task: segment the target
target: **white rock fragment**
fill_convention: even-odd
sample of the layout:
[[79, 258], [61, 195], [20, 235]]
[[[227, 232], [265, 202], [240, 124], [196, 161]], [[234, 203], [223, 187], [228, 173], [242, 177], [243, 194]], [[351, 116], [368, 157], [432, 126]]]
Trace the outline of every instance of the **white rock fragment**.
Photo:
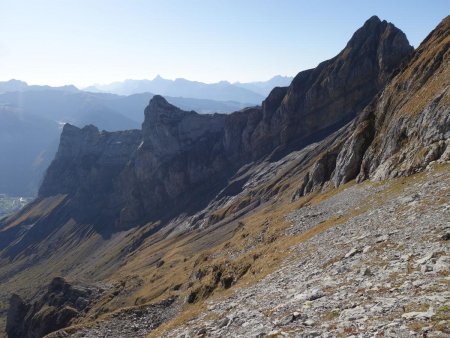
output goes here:
[[433, 258], [437, 255], [436, 254], [435, 252], [430, 252], [432, 253], [429, 253], [425, 256], [422, 258], [418, 260], [417, 259], [417, 264], [420, 265], [422, 265], [428, 262]]
[[422, 320], [430, 319], [435, 313], [433, 308], [429, 308], [426, 312], [414, 312], [404, 313], [402, 316], [402, 318], [409, 320], [417, 319]]
[[450, 257], [446, 256], [440, 256], [442, 257], [438, 258], [433, 268], [434, 271], [437, 272], [450, 272]]
[[362, 252], [362, 250], [358, 248], [354, 248], [352, 249], [346, 254], [345, 254], [344, 258], [349, 258], [357, 254]]

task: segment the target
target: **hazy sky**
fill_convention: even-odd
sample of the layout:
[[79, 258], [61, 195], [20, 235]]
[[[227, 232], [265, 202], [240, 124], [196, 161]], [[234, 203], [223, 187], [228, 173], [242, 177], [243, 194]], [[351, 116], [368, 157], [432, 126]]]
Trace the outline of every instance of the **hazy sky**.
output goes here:
[[0, 81], [12, 78], [24, 80], [32, 84], [62, 85], [71, 83], [81, 87], [94, 83], [106, 83], [131, 78], [135, 79], [152, 78], [159, 73], [166, 78], [180, 77], [207, 82], [223, 80], [236, 81], [266, 80], [276, 74], [293, 75], [337, 54], [344, 46], [355, 30], [374, 14], [393, 23], [405, 32], [411, 44], [417, 46], [426, 36], [450, 11], [450, 0], [378, 0], [374, 1], [354, 0], [305, 1], [297, 0], [159, 0], [0, 0]]

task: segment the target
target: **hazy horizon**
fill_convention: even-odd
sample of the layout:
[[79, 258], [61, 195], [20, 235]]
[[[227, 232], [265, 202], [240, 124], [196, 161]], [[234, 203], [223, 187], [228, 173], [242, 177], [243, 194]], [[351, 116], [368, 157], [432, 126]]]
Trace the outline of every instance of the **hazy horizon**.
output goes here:
[[188, 2], [179, 0], [135, 2], [117, 0], [77, 1], [62, 0], [57, 2], [49, 0], [30, 2], [23, 0], [5, 0], [0, 3], [0, 28], [4, 33], [0, 38], [0, 63], [5, 66], [1, 69], [0, 80], [18, 79], [33, 85], [59, 86], [72, 84], [80, 88], [96, 84], [104, 84], [131, 79], [152, 79], [158, 74], [167, 79], [181, 78], [208, 83], [223, 81], [236, 82], [266, 81], [276, 75], [295, 76], [299, 71], [314, 67], [320, 62], [336, 55], [359, 27], [372, 15], [391, 22], [404, 31], [415, 48], [448, 13], [448, 1], [438, 0], [430, 2], [414, 1], [380, 1], [369, 3], [352, 0], [343, 3], [336, 1], [311, 2], [290, 0], [285, 2], [251, 0], [244, 2], [194, 1]]
[[232, 84], [237, 83], [243, 83], [266, 82], [278, 76], [289, 78], [293, 77], [297, 74], [290, 75], [276, 74], [268, 78], [264, 79], [259, 79], [252, 81], [245, 82], [241, 81], [234, 81], [232, 82], [225, 79], [222, 80], [209, 82], [205, 81], [201, 81], [194, 79], [184, 78], [180, 77], [174, 78], [170, 78], [163, 76], [157, 73], [154, 77], [144, 78], [128, 78], [115, 80], [110, 82], [101, 83], [91, 83], [87, 85], [79, 86], [72, 83], [68, 83], [55, 85], [50, 85], [47, 83], [31, 83], [23, 79], [18, 78], [0, 79], [0, 82], [15, 81], [21, 81], [26, 83], [31, 86], [43, 86], [47, 85], [53, 87], [68, 86], [72, 85], [81, 90], [92, 86], [101, 85], [108, 85], [114, 83], [119, 83], [127, 81], [144, 81], [148, 80], [152, 81], [159, 77], [165, 80], [173, 81], [182, 79], [190, 81], [194, 81], [201, 82], [207, 84], [213, 84], [221, 82], [228, 82]]

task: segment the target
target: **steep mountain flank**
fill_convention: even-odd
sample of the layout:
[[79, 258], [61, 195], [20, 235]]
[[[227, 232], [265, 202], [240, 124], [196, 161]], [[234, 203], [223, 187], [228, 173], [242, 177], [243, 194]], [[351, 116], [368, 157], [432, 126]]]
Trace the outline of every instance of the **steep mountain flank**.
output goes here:
[[[403, 33], [391, 24], [372, 17], [356, 32], [342, 52], [332, 59], [322, 63], [316, 68], [299, 73], [288, 88], [275, 88], [260, 107], [248, 108], [230, 115], [200, 115], [194, 112], [183, 111], [170, 104], [160, 96], [155, 96], [145, 111], [145, 120], [142, 126], [142, 142], [138, 149], [125, 140], [121, 146], [123, 159], [127, 164], [123, 171], [107, 169], [109, 175], [102, 175], [101, 162], [93, 162], [86, 158], [101, 150], [101, 146], [91, 134], [85, 134], [86, 154], [82, 154], [67, 166], [57, 165], [63, 157], [75, 158], [69, 153], [65, 155], [66, 143], [77, 143], [68, 132], [62, 135], [63, 144], [48, 172], [40, 191], [41, 197], [56, 194], [70, 194], [80, 207], [74, 210], [76, 216], [86, 204], [84, 222], [114, 224], [118, 227], [128, 227], [146, 222], [172, 218], [182, 212], [193, 213], [201, 209], [227, 184], [227, 180], [244, 164], [257, 160], [275, 150], [272, 156], [275, 160], [292, 151], [323, 138], [344, 125], [366, 106], [387, 81], [396, 67], [411, 55], [412, 49]], [[97, 174], [103, 182], [114, 181], [107, 190], [97, 186]], [[66, 185], [66, 176], [78, 191], [74, 191]], [[90, 174], [73, 174], [73, 170], [79, 171], [78, 167]], [[90, 187], [86, 192], [83, 187]]]
[[349, 121], [368, 104], [373, 97], [386, 83], [390, 78], [392, 73], [405, 58], [409, 57], [413, 50], [409, 45], [405, 35], [393, 25], [385, 21], [381, 22], [375, 15], [367, 21], [353, 36], [343, 51], [334, 58], [320, 64], [317, 68], [298, 74], [294, 79], [280, 108], [276, 113], [271, 124], [271, 130], [279, 130], [281, 143], [288, 143], [301, 137], [306, 139], [313, 130], [325, 130], [339, 126]]
[[[438, 273], [427, 279], [434, 291], [440, 294], [448, 255], [442, 249], [448, 239], [444, 222], [445, 215], [431, 216], [441, 210], [448, 210], [448, 165], [435, 163], [448, 161], [449, 119], [449, 18], [445, 19], [413, 53], [404, 34], [391, 24], [373, 17], [358, 30], [341, 53], [313, 69], [299, 73], [290, 86], [275, 88], [259, 107], [247, 108], [229, 115], [218, 114], [202, 115], [175, 107], [160, 96], [154, 96], [146, 109], [142, 130], [108, 133], [91, 126], [80, 129], [69, 125], [64, 126], [60, 147], [40, 189], [40, 197], [20, 212], [0, 222], [0, 301], [5, 302], [12, 292], [21, 294], [25, 300], [13, 298], [12, 318], [39, 318], [40, 307], [28, 312], [30, 304], [47, 304], [31, 296], [33, 292], [56, 276], [63, 276], [76, 285], [78, 280], [101, 282], [106, 290], [84, 311], [79, 311], [70, 321], [71, 329], [59, 331], [55, 336], [93, 337], [111, 334], [144, 336], [170, 318], [178, 318], [160, 330], [169, 330], [203, 310], [202, 302], [211, 295], [230, 295], [230, 288], [255, 283], [272, 272], [304, 243], [309, 244], [295, 259], [295, 275], [278, 280], [274, 273], [268, 286], [284, 292], [289, 279], [301, 288], [302, 295], [286, 294], [286, 304], [279, 304], [281, 298], [271, 299], [255, 317], [272, 318], [259, 327], [262, 334], [296, 323], [314, 333], [318, 323], [297, 312], [296, 307], [311, 316], [325, 308], [311, 303], [323, 297], [327, 313], [320, 313], [320, 319], [349, 321], [354, 307], [347, 299], [356, 299], [358, 286], [347, 287], [389, 267], [392, 276], [381, 275], [383, 282], [406, 270], [405, 282], [411, 282], [423, 270], [433, 270], [439, 258]], [[419, 223], [425, 237], [432, 233], [434, 253], [427, 261], [431, 267], [409, 264], [425, 254], [423, 243], [406, 242], [411, 254], [398, 264], [403, 243], [394, 248], [395, 269], [385, 263], [396, 240], [404, 242], [418, 239], [407, 236]], [[248, 334], [245, 324], [234, 314], [225, 321], [211, 323], [215, 335], [232, 335], [232, 329]], [[192, 326], [173, 333], [206, 334], [211, 326], [201, 327], [201, 315]], [[426, 173], [373, 185], [368, 179], [381, 179], [413, 174], [427, 168]], [[419, 212], [413, 208], [418, 202], [423, 209], [430, 203], [426, 219], [416, 222]], [[374, 305], [377, 321], [386, 326], [391, 319]], [[357, 327], [328, 328], [341, 335], [357, 332]], [[228, 303], [217, 308], [224, 320], [235, 305]], [[388, 294], [384, 285], [367, 286], [370, 292]], [[367, 274], [358, 261], [366, 263], [379, 258]], [[396, 284], [392, 291], [405, 295], [411, 291]], [[397, 233], [394, 228], [402, 224], [412, 227]], [[344, 293], [330, 282], [338, 278]], [[64, 303], [54, 309], [58, 317], [65, 307]], [[321, 293], [310, 290], [316, 283], [322, 287]], [[401, 312], [388, 303], [389, 314]], [[427, 185], [423, 201], [417, 194]], [[152, 323], [155, 305], [160, 316]], [[392, 209], [400, 213], [401, 222], [392, 215]], [[413, 312], [414, 306], [402, 301], [407, 310]], [[347, 269], [352, 269], [351, 280], [345, 278]], [[250, 304], [258, 304], [248, 292]], [[337, 316], [333, 310], [344, 303]], [[411, 209], [401, 209], [406, 202]], [[354, 186], [353, 178], [362, 183]]]
[[404, 71], [398, 75], [382, 93], [373, 111], [369, 113], [374, 119], [375, 136], [363, 159], [359, 179], [370, 178], [381, 179], [403, 175], [407, 175], [422, 170], [432, 161], [440, 159], [450, 160], [450, 66], [450, 17], [448, 17], [425, 39]]
[[[275, 88], [263, 104], [262, 111], [234, 116], [231, 125], [243, 126], [241, 130], [232, 134], [226, 141], [230, 143], [229, 147], [237, 147], [247, 157], [255, 159], [279, 146], [284, 149], [283, 154], [302, 147], [309, 143], [319, 140], [348, 122], [367, 105], [377, 92], [384, 86], [394, 70], [413, 53], [404, 33], [391, 24], [372, 16], [352, 37], [345, 48], [334, 58], [321, 63], [318, 67], [299, 73], [288, 88]], [[236, 128], [229, 128], [232, 132]], [[234, 121], [240, 119], [247, 121]]]
[[445, 161], [450, 159], [450, 90], [449, 86], [450, 72], [450, 17], [447, 17], [423, 42], [415, 52], [412, 58], [377, 97], [365, 109], [349, 127], [351, 135], [348, 139], [341, 138], [331, 146], [331, 151], [318, 161], [307, 175], [297, 194], [302, 195], [323, 185], [326, 181], [331, 180], [336, 187], [355, 178], [360, 182], [368, 178], [378, 180], [411, 174], [422, 170], [431, 162], [439, 159]]
[[[29, 86], [23, 82], [11, 80], [7, 82], [0, 82], [0, 157], [5, 159], [0, 167], [0, 192], [12, 196], [36, 196], [46, 170], [55, 156], [62, 128], [62, 123], [68, 123], [80, 127], [90, 124], [94, 125], [101, 130], [113, 131], [138, 128], [144, 120], [143, 112], [153, 94], [149, 92], [127, 96], [122, 96], [104, 93], [94, 93], [77, 90], [74, 86], [57, 87], [39, 86]], [[185, 97], [169, 97], [164, 97], [172, 104], [186, 110], [195, 110], [200, 113], [208, 113], [215, 112], [230, 113], [244, 108], [252, 104], [230, 101], [218, 101]]]
[[155, 219], [176, 215], [184, 211], [189, 213], [189, 208], [201, 205], [213, 197], [214, 192], [224, 184], [232, 168], [228, 162], [221, 142], [226, 116], [218, 114], [210, 115], [200, 115], [194, 112], [183, 111], [170, 104], [162, 96], [155, 96], [145, 111], [145, 118], [142, 128], [142, 142], [135, 156], [121, 175], [121, 187], [120, 192], [124, 197], [125, 205], [121, 212], [119, 224], [124, 225], [148, 218]]
[[58, 151], [54, 160], [48, 169], [38, 194], [42, 198], [60, 194], [69, 195], [70, 199], [65, 208], [70, 210], [69, 215], [81, 223], [88, 223], [101, 226], [106, 224], [112, 217], [116, 217], [121, 206], [120, 196], [114, 194], [117, 184], [116, 180], [127, 164], [133, 151], [135, 151], [141, 141], [141, 131], [135, 130], [120, 132], [101, 132], [95, 127], [91, 125], [81, 129], [66, 123], [63, 130]]

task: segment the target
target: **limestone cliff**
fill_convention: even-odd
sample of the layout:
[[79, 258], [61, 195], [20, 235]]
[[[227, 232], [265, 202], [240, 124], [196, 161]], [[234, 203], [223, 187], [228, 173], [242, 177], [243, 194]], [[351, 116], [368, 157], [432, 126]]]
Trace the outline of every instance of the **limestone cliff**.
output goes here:
[[90, 125], [81, 129], [66, 123], [62, 132], [58, 151], [53, 161], [47, 171], [39, 191], [40, 198], [61, 194], [70, 196], [66, 206], [69, 215], [81, 223], [87, 223], [102, 226], [106, 224], [110, 225], [110, 220], [117, 217], [123, 203], [120, 196], [116, 194], [119, 173], [123, 171], [129, 160], [141, 142], [141, 131], [135, 130], [116, 132], [99, 131], [96, 127]]
[[[385, 88], [364, 110], [347, 129], [348, 137], [341, 137], [330, 147], [331, 151], [315, 164], [307, 174], [298, 191], [298, 196], [319, 188], [330, 179], [335, 187], [356, 178], [360, 181], [370, 178], [377, 180], [407, 175], [423, 170], [431, 162], [437, 160], [450, 160], [450, 90], [449, 86], [450, 72], [449, 66], [450, 58], [450, 17], [447, 17], [422, 43], [409, 61]], [[325, 161], [329, 163], [326, 168], [321, 163]]]
[[288, 88], [275, 88], [260, 107], [249, 108], [229, 115], [205, 115], [184, 111], [170, 104], [160, 96], [155, 96], [146, 109], [142, 132], [101, 133], [93, 127], [86, 127], [80, 131], [71, 126], [64, 129], [58, 154], [48, 171], [40, 191], [41, 197], [59, 193], [71, 195], [72, 214], [83, 213], [81, 221], [109, 225], [111, 229], [127, 227], [153, 220], [169, 219], [183, 213], [192, 213], [204, 207], [222, 189], [227, 185], [227, 180], [243, 165], [260, 159], [269, 154], [274, 160], [327, 136], [347, 123], [370, 102], [391, 77], [396, 68], [411, 55], [412, 49], [403, 33], [392, 24], [372, 16], [352, 37], [345, 48], [334, 58], [324, 62], [315, 68], [299, 73]]
[[[318, 196], [311, 195], [291, 204], [291, 196], [297, 197], [325, 187], [339, 186], [350, 180], [380, 179], [409, 174], [423, 169], [433, 160], [449, 160], [449, 17], [413, 53], [403, 33], [390, 24], [373, 16], [358, 30], [341, 53], [313, 69], [299, 73], [289, 87], [275, 88], [261, 105], [226, 115], [202, 115], [177, 108], [160, 96], [154, 96], [146, 109], [142, 130], [109, 133], [90, 126], [81, 129], [65, 125], [58, 153], [43, 182], [38, 199], [18, 213], [0, 222], [0, 304], [13, 292], [20, 292], [25, 298], [12, 297], [8, 321], [10, 332], [21, 334], [23, 318], [40, 318], [41, 308], [47, 309], [47, 303], [40, 296], [29, 301], [33, 292], [56, 276], [92, 281], [118, 281], [121, 287], [95, 301], [88, 313], [78, 311], [71, 314], [92, 319], [122, 307], [142, 304], [176, 294], [192, 300], [203, 299], [222, 287], [227, 289], [250, 271], [256, 279], [267, 264], [280, 264], [272, 255], [288, 249], [270, 244], [283, 242], [292, 230], [285, 222], [288, 210], [300, 209], [323, 230], [336, 220], [342, 221], [343, 204], [339, 202], [335, 209], [311, 211], [307, 204], [315, 198], [334, 198], [334, 192]], [[47, 319], [64, 312], [66, 306], [75, 307], [63, 300], [55, 305]], [[359, 200], [357, 194], [344, 207], [350, 210]], [[300, 221], [298, 231], [304, 241], [303, 231], [312, 236]], [[260, 254], [267, 255], [268, 259], [260, 260]]]
[[189, 212], [189, 208], [199, 207], [208, 200], [212, 198], [215, 191], [224, 184], [232, 168], [227, 158], [222, 144], [223, 132], [226, 116], [221, 114], [205, 115], [184, 111], [170, 104], [162, 96], [154, 96], [145, 110], [145, 118], [142, 128], [143, 139], [134, 156], [120, 176], [120, 193], [126, 202], [122, 208], [120, 217], [117, 221], [118, 225], [134, 224], [142, 220], [157, 219], [173, 216], [181, 212]]

